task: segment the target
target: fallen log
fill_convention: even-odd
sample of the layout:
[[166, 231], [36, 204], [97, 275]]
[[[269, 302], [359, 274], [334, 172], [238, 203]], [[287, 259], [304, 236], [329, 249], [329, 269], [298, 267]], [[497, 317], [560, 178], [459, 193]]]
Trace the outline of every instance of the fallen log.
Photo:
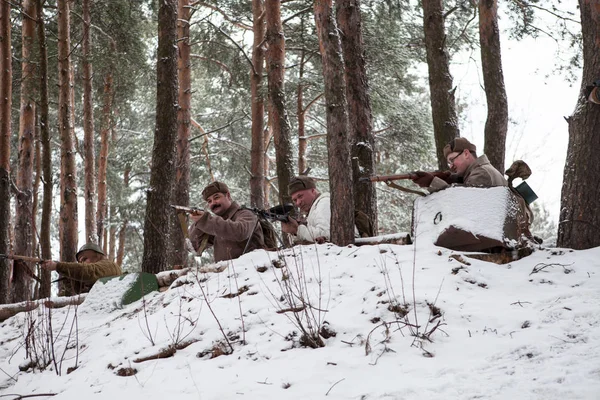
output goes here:
[[1, 322], [19, 313], [24, 312], [32, 311], [36, 309], [41, 305], [52, 309], [60, 308], [71, 305], [80, 305], [85, 299], [88, 293], [84, 293], [79, 295], [68, 297], [61, 297], [47, 298], [31, 301], [24, 301], [24, 302], [0, 305], [0, 322]]
[[356, 238], [354, 244], [358, 246], [367, 245], [390, 244], [405, 245], [412, 244], [412, 240], [409, 233], [401, 233], [397, 233], [372, 237]]

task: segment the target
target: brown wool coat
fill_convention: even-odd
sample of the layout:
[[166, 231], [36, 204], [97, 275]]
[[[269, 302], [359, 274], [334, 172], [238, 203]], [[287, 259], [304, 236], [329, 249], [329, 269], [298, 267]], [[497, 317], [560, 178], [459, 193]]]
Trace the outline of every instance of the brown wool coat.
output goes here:
[[246, 253], [256, 249], [261, 249], [265, 248], [262, 229], [255, 214], [248, 210], [240, 208], [240, 205], [236, 202], [232, 202], [232, 204], [225, 214], [221, 217], [205, 212], [202, 217], [191, 226], [190, 231], [190, 239], [195, 249], [199, 250], [204, 233], [210, 235], [209, 241], [214, 247], [214, 258], [216, 262], [220, 261], [234, 259], [239, 257], [243, 254], [249, 237], [251, 238], [247, 248]]
[[69, 280], [66, 284], [67, 288], [72, 288], [74, 293], [77, 294], [88, 292], [96, 281], [101, 278], [106, 277], [121, 275], [122, 271], [118, 265], [108, 259], [104, 259], [93, 263], [63, 262], [58, 262], [56, 266], [56, 270], [60, 275], [60, 277]]
[[[508, 186], [508, 182], [500, 172], [491, 165], [486, 155], [481, 155], [466, 170], [463, 177], [463, 186], [482, 187], [487, 187]], [[435, 177], [432, 182], [430, 187], [430, 191], [437, 191], [445, 188], [449, 186], [449, 184], [439, 178]]]

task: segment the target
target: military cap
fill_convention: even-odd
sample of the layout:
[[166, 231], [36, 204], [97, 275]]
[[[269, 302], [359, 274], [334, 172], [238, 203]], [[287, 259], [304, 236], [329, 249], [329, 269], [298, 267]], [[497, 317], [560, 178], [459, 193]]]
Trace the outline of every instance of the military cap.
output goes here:
[[443, 152], [446, 159], [450, 153], [455, 152], [463, 152], [464, 150], [468, 150], [472, 152], [476, 152], [476, 146], [467, 140], [466, 138], [459, 137], [454, 139], [444, 147]]
[[105, 256], [106, 255], [100, 246], [94, 243], [89, 242], [85, 244], [80, 248], [76, 254], [76, 258], [79, 262], [79, 257], [81, 253], [87, 250], [91, 250], [95, 252]]
[[301, 190], [316, 188], [316, 185], [313, 179], [307, 176], [300, 175], [302, 176], [297, 176], [292, 178], [289, 183], [288, 187], [288, 191], [290, 195], [291, 195]]
[[207, 202], [208, 198], [216, 193], [222, 193], [224, 194], [229, 193], [229, 189], [227, 185], [225, 183], [216, 181], [211, 183], [204, 188], [202, 192], [203, 199]]

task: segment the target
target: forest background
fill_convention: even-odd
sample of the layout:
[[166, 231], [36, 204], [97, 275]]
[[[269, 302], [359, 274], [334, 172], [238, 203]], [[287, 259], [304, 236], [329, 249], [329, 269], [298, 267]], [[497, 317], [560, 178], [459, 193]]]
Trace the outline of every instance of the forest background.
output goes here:
[[[579, 0], [579, 7], [556, 0], [522, 1], [350, 0], [160, 1], [23, 1], [17, 4], [3, 0], [2, 5], [2, 140], [0, 188], [1, 252], [73, 260], [80, 236], [99, 242], [110, 256], [127, 269], [156, 272], [187, 261], [179, 225], [168, 207], [169, 203], [201, 205], [200, 191], [209, 181], [222, 180], [230, 186], [234, 199], [260, 208], [290, 200], [285, 188], [290, 176], [307, 170], [336, 200], [332, 216], [334, 244], [347, 244], [352, 220], [342, 215], [355, 205], [377, 219], [379, 233], [410, 231], [413, 196], [379, 184], [361, 188], [356, 174], [388, 174], [448, 168], [440, 155], [444, 143], [464, 131], [501, 171], [520, 153], [514, 141], [549, 141], [533, 127], [528, 130], [514, 115], [504, 115], [504, 127], [490, 133], [481, 126], [483, 95], [492, 109], [491, 97], [507, 99], [494, 83], [504, 84], [499, 43], [553, 43], [556, 75], [576, 87], [583, 68], [581, 89], [570, 101], [598, 118], [598, 110], [586, 103], [583, 94], [598, 60], [585, 55], [595, 53], [593, 24], [598, 22], [597, 1]], [[598, 229], [594, 219], [587, 221], [579, 239], [565, 230], [561, 241], [559, 225], [569, 219], [543, 201], [535, 203], [535, 232], [552, 244], [559, 233], [559, 244], [580, 247], [599, 245], [588, 238]], [[31, 292], [31, 282], [4, 259], [0, 261], [1, 302], [14, 301], [49, 294], [49, 275]], [[571, 176], [572, 187], [562, 189], [561, 210], [575, 215], [582, 204], [567, 204], [581, 185], [594, 192], [585, 179]], [[356, 102], [369, 119], [363, 132], [353, 132], [360, 125], [350, 89], [363, 84], [367, 94]], [[354, 54], [363, 73], [353, 85], [348, 61], [353, 52], [344, 47], [353, 34], [359, 33]], [[480, 57], [490, 48], [497, 52], [495, 78], [490, 81]], [[592, 176], [599, 166], [568, 157], [567, 166], [582, 162]], [[586, 47], [585, 12], [591, 19], [590, 44]], [[590, 133], [572, 132], [569, 124], [570, 147], [576, 134], [585, 143]], [[537, 99], [517, 99], [525, 109]], [[352, 10], [351, 19], [344, 19], [344, 10]], [[478, 81], [480, 90], [467, 89]]]

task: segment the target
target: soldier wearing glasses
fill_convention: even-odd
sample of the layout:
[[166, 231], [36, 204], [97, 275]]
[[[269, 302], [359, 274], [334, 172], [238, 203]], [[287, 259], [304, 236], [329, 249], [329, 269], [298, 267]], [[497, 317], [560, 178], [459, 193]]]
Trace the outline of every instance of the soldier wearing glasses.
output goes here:
[[443, 177], [435, 177], [431, 174], [426, 172], [420, 171], [416, 173], [417, 177], [413, 179], [414, 183], [422, 187], [428, 187], [430, 191], [435, 191], [443, 189], [454, 183], [461, 183], [466, 186], [479, 187], [485, 187], [508, 186], [508, 182], [498, 170], [491, 165], [486, 155], [477, 156], [476, 151], [476, 146], [464, 138], [456, 138], [444, 147], [443, 151], [450, 168]]

